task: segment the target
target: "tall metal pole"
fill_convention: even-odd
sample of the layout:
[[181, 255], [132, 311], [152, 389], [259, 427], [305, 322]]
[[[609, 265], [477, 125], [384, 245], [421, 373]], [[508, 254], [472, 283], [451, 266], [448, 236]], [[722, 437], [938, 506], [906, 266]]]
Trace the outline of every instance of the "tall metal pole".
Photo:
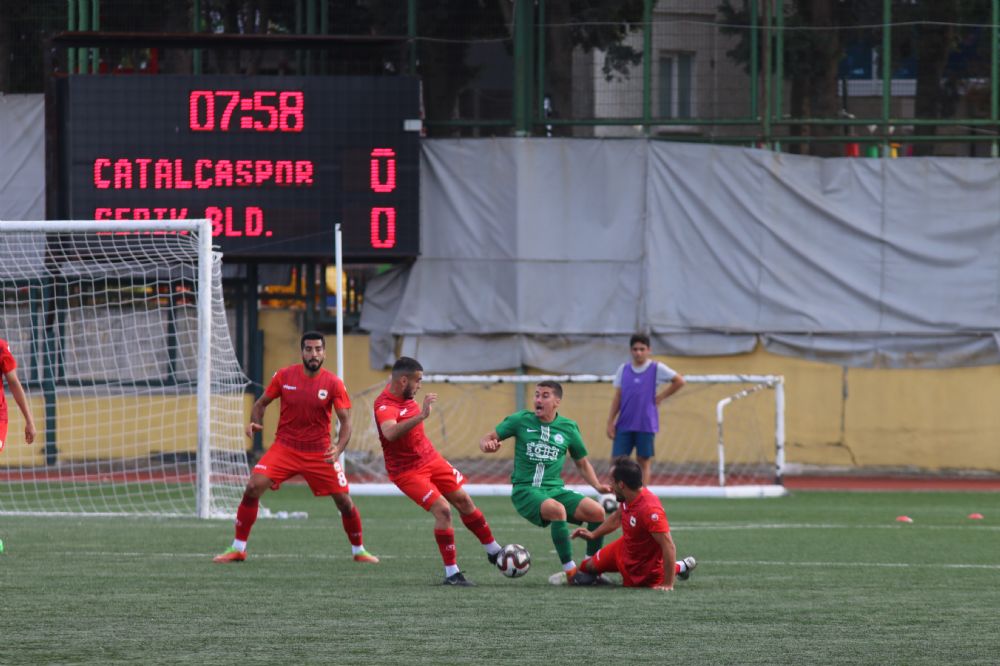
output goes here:
[[772, 67], [771, 63], [772, 41], [772, 0], [764, 0], [764, 39], [763, 58], [764, 92], [763, 96], [764, 106], [762, 113], [762, 125], [763, 139], [766, 145], [770, 148], [771, 137]]
[[756, 0], [750, 0], [749, 5], [750, 29], [750, 118], [757, 118], [759, 114], [759, 61], [760, 57], [759, 48], [759, 30], [758, 9]]
[[891, 61], [891, 50], [892, 46], [891, 33], [891, 0], [883, 0], [883, 28], [882, 51], [882, 102], [881, 109], [882, 131], [882, 157], [889, 157], [888, 133], [891, 108], [891, 76], [892, 72]]
[[516, 136], [529, 136], [531, 131], [530, 109], [531, 87], [530, 75], [531, 71], [531, 29], [533, 6], [531, 0], [514, 0], [514, 118], [514, 127]]
[[[991, 111], [990, 117], [994, 124], [993, 131], [997, 132], [998, 128], [996, 123], [1000, 122], [1000, 0], [992, 0], [991, 25]], [[991, 156], [995, 158], [1000, 156], [1000, 147], [995, 137], [991, 145]]]
[[643, 43], [642, 66], [642, 106], [643, 132], [648, 135], [650, 133], [652, 113], [652, 72], [653, 32], [652, 13], [654, 0], [644, 0], [643, 15]]

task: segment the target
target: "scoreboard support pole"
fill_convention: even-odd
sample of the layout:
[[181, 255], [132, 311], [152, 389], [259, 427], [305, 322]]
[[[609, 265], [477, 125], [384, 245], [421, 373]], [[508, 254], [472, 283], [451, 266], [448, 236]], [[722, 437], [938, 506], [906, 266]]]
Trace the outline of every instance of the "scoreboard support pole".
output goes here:
[[[342, 236], [341, 223], [336, 223], [335, 228], [335, 274], [336, 296], [335, 300], [336, 326], [336, 345], [337, 373], [340, 379], [344, 381], [345, 372], [344, 367], [343, 338], [343, 282], [342, 249]], [[342, 450], [339, 459], [342, 470], [345, 465], [345, 454]], [[338, 436], [339, 434], [340, 422], [338, 418], [337, 422]]]

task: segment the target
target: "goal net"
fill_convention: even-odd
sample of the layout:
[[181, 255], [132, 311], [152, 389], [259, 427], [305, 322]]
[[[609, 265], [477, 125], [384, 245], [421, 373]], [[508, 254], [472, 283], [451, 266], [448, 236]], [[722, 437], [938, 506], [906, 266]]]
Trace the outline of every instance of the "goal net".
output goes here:
[[212, 252], [208, 221], [160, 222], [39, 222], [0, 222], [0, 337], [7, 341], [18, 363], [17, 374], [26, 392], [38, 433], [34, 446], [24, 445], [24, 419], [8, 392], [9, 435], [0, 459], [0, 513], [194, 516], [217, 517], [234, 515], [249, 471], [242, 427], [246, 382], [232, 346], [222, 295], [220, 254]]
[[[660, 432], [656, 438], [651, 478], [645, 483], [661, 496], [767, 497], [785, 495], [781, 480], [784, 461], [784, 378], [770, 375], [685, 375], [687, 386], [660, 405]], [[495, 454], [481, 454], [478, 441], [507, 415], [520, 409], [532, 409], [535, 383], [548, 378], [563, 383], [564, 395], [559, 412], [579, 423], [591, 462], [600, 478], [607, 478], [611, 455], [611, 441], [606, 435], [606, 424], [613, 392], [613, 376], [579, 375], [460, 376], [424, 375], [422, 392], [438, 392], [439, 398], [424, 429], [437, 448], [466, 478], [469, 491], [478, 494], [509, 494], [509, 477], [512, 466], [512, 447], [506, 446]], [[352, 441], [345, 456], [353, 493], [395, 493], [385, 473], [381, 449], [373, 419], [372, 404], [385, 385], [378, 384], [352, 396]], [[579, 475], [574, 465], [567, 461], [563, 472], [568, 484], [588, 494], [595, 494]]]

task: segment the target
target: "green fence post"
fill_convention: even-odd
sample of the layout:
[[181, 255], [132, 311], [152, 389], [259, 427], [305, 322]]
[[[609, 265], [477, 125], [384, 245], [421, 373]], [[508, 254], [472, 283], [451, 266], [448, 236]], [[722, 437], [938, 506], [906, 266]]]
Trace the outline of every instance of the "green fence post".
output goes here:
[[514, 89], [513, 93], [514, 111], [514, 128], [516, 136], [529, 136], [531, 132], [530, 112], [531, 84], [530, 74], [531, 70], [531, 30], [533, 3], [529, 0], [515, 0], [514, 11]]
[[[91, 13], [89, 0], [79, 0], [78, 21], [78, 31], [85, 32], [90, 30], [90, 23]], [[89, 50], [80, 46], [78, 50], [78, 73], [86, 73], [88, 70], [88, 60]]]
[[[1000, 0], [992, 0], [991, 47], [991, 120], [996, 124], [1000, 119], [1000, 24]], [[1000, 156], [1000, 150], [997, 139], [994, 138], [991, 144], [991, 156], [995, 158]], [[995, 124], [993, 129], [995, 138], [998, 129]]]
[[758, 8], [756, 0], [749, 0], [750, 33], [750, 118], [759, 119], [759, 102], [758, 98], [759, 92], [759, 57], [760, 59]]
[[889, 157], [889, 143], [888, 136], [891, 107], [891, 76], [892, 72], [891, 61], [891, 0], [883, 0], [883, 28], [882, 51], [882, 102], [881, 109], [882, 131], [882, 157]]
[[[91, 0], [91, 30], [96, 31], [100, 31], [100, 0]], [[99, 49], [95, 47], [90, 51], [91, 63], [90, 71], [95, 74], [99, 73], [100, 59]]]
[[[68, 0], [68, 18], [67, 31], [78, 31], [77, 10], [77, 0]], [[71, 73], [76, 73], [77, 64], [76, 49], [70, 48], [67, 49], [68, 63], [68, 71]]]
[[418, 52], [417, 49], [417, 0], [408, 0], [407, 9], [407, 27], [408, 43], [409, 73], [415, 77], [417, 74]]
[[646, 135], [650, 134], [652, 113], [652, 46], [653, 42], [652, 35], [653, 26], [652, 15], [654, 0], [644, 0], [643, 15], [643, 43], [642, 66], [642, 83], [643, 87], [642, 100], [643, 131]]
[[[774, 90], [773, 112], [780, 122], [783, 118], [783, 98], [784, 54], [784, 17], [783, 0], [777, 0], [777, 6], [775, 12], [775, 22], [776, 26], [775, 35], [775, 71], [773, 84]], [[775, 149], [780, 151], [780, 141], [775, 140]]]

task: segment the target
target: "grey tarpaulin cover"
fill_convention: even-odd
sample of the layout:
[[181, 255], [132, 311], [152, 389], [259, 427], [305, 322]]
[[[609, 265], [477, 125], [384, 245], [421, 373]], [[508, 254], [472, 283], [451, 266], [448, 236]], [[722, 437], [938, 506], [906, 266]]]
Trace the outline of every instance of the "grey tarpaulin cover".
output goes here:
[[45, 124], [44, 97], [40, 95], [0, 95], [0, 220], [20, 221], [45, 219]]
[[391, 361], [390, 336], [401, 336], [403, 353], [416, 356], [434, 372], [484, 371], [530, 366], [553, 372], [611, 372], [624, 358], [628, 335], [638, 330], [653, 333], [655, 351], [679, 355], [745, 354], [760, 343], [776, 353], [854, 366], [940, 367], [997, 363], [1000, 310], [1000, 160], [971, 158], [823, 159], [749, 149], [638, 140], [490, 139], [425, 141], [422, 156], [422, 255], [415, 264], [373, 280], [366, 294], [362, 325], [374, 333], [373, 364]]

